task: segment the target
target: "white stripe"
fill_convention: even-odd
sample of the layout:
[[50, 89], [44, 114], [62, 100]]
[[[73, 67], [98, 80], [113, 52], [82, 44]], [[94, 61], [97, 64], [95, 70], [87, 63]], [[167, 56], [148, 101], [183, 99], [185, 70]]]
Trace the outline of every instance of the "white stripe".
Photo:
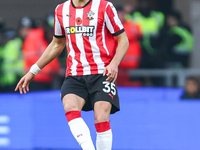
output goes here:
[[0, 147], [5, 146], [9, 146], [10, 144], [10, 139], [6, 138], [0, 138]]
[[1, 115], [0, 118], [0, 124], [6, 124], [10, 122], [10, 117], [5, 115]]
[[116, 10], [112, 3], [109, 3], [112, 10], [115, 16], [114, 17], [115, 24], [121, 29], [119, 30], [123, 29], [123, 26], [119, 18]]
[[[69, 41], [70, 42], [66, 44], [69, 44], [70, 51], [68, 55], [72, 57], [72, 65], [70, 69], [71, 69], [72, 76], [73, 75], [77, 75], [77, 70], [76, 72], [78, 63], [75, 59], [75, 52], [72, 46], [71, 41], [70, 35], [67, 35], [66, 33], [67, 38], [68, 36]], [[68, 1], [64, 4], [63, 9], [63, 23], [64, 27], [69, 27], [69, 24], [70, 14], [69, 10], [70, 6], [70, 1]], [[68, 14], [69, 16], [67, 16]]]
[[[105, 65], [101, 58], [100, 53], [99, 47], [97, 45], [96, 38], [96, 34], [95, 34], [91, 37], [89, 37], [89, 41], [90, 41], [93, 54], [93, 58], [96, 64], [98, 64], [98, 72], [99, 74], [103, 73], [105, 66]], [[90, 21], [90, 25], [94, 25], [93, 24], [95, 21], [95, 26], [96, 24], [94, 31], [94, 33], [96, 33], [98, 21], [98, 14], [100, 2], [101, 1], [97, 0], [96, 1], [92, 3], [91, 9], [94, 13], [95, 11], [94, 18], [94, 19]]]
[[[107, 13], [106, 12], [106, 11], [105, 11], [104, 20], [105, 18], [106, 25], [111, 34], [115, 33], [114, 32], [114, 29], [110, 20]], [[110, 3], [108, 2], [105, 9], [106, 10], [107, 8]]]
[[[78, 48], [80, 51], [80, 60], [82, 64], [83, 68], [83, 75], [86, 75], [91, 74], [90, 67], [90, 66], [87, 60], [85, 52], [83, 40], [83, 36], [82, 33], [80, 34], [75, 34], [76, 38], [76, 44]], [[80, 17], [83, 21], [83, 10], [85, 9], [76, 9], [76, 18]]]
[[[123, 26], [119, 18], [116, 10], [112, 3], [109, 2], [107, 6], [106, 5], [106, 9], [109, 4], [114, 14], [114, 18], [113, 18], [115, 22], [115, 26], [117, 26], [121, 29], [119, 30], [123, 29]], [[105, 11], [105, 19], [107, 27], [111, 33], [112, 34], [114, 34], [115, 33], [114, 28], [108, 16], [109, 14], [108, 15]]]
[[10, 128], [6, 126], [0, 126], [0, 135], [3, 134], [9, 134], [10, 132]]
[[58, 20], [57, 15], [57, 11], [58, 5], [56, 9], [55, 12], [56, 10], [55, 21], [55, 28], [54, 26], [55, 31], [55, 35], [60, 36], [62, 36], [62, 31], [60, 22]]
[[72, 58], [72, 65], [70, 69], [71, 69], [71, 72], [73, 76], [76, 75], [77, 75], [77, 70], [76, 72], [77, 68], [78, 62], [75, 58], [75, 52], [73, 48], [71, 43], [71, 39], [69, 35], [68, 38], [69, 42], [68, 45], [69, 43], [70, 53], [67, 55], [70, 55]]
[[103, 45], [106, 50], [108, 56], [109, 56], [109, 52], [107, 46], [106, 47], [105, 36], [105, 23], [102, 28], [102, 39]]
[[114, 34], [114, 32], [115, 34], [114, 29], [110, 20], [107, 13], [105, 11], [105, 17], [106, 25], [109, 30], [111, 33], [112, 34]]

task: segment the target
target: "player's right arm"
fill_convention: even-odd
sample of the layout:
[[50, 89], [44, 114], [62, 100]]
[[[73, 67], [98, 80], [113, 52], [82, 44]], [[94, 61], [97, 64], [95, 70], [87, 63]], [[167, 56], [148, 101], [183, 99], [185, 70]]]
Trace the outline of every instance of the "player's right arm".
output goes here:
[[[47, 64], [48, 64], [60, 54], [64, 48], [66, 44], [66, 40], [65, 37], [59, 38], [53, 37], [53, 39], [52, 41], [46, 49], [42, 55], [36, 63], [36, 64], [39, 68], [40, 69], [44, 68]], [[30, 82], [34, 79], [36, 75], [29, 71], [26, 75], [24, 75], [18, 83], [15, 89], [15, 91], [19, 90], [20, 94], [26, 94], [29, 90], [29, 86]]]

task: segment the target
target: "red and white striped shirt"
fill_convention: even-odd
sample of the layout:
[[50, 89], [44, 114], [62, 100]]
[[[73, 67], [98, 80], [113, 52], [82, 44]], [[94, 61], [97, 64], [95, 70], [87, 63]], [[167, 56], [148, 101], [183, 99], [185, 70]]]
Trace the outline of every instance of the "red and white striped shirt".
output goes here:
[[105, 68], [111, 61], [115, 54], [117, 45], [116, 41], [114, 37], [124, 32], [123, 26], [120, 21], [118, 17], [117, 12], [115, 8], [112, 3], [104, 0], [90, 0], [85, 6], [81, 7], [75, 7], [72, 1], [73, 0], [69, 0], [57, 6], [55, 10], [54, 35], [56, 38], [62, 37], [66, 37], [67, 43], [67, 48], [68, 52], [67, 63], [66, 76], [70, 75], [74, 76], [79, 75], [102, 74]]

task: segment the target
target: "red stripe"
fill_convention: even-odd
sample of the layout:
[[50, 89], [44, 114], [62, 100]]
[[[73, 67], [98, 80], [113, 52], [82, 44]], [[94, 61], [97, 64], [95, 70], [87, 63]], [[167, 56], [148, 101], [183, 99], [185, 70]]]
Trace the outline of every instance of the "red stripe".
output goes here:
[[[87, 36], [84, 37], [83, 35], [83, 40], [84, 48], [86, 56], [87, 61], [88, 61], [91, 68], [91, 74], [98, 74], [98, 67], [94, 60], [93, 55], [92, 49], [89, 39], [89, 37]], [[90, 24], [90, 20], [85, 19], [88, 17], [87, 14], [91, 9], [92, 3], [94, 2], [90, 2], [89, 5], [88, 5], [84, 8], [83, 15], [83, 26], [89, 26]]]
[[[57, 9], [57, 16], [58, 20], [61, 25], [62, 33], [62, 35], [65, 35], [65, 32], [63, 24], [63, 7], [64, 3], [62, 4], [60, 4]], [[54, 29], [54, 31], [55, 31], [55, 30]]]
[[106, 11], [107, 14], [114, 29], [114, 31], [115, 33], [119, 31], [120, 31], [120, 29], [118, 25], [116, 23], [114, 19], [115, 15], [110, 5], [108, 5]]
[[[83, 75], [83, 67], [81, 61], [80, 62], [81, 53], [77, 46], [75, 34], [70, 34], [71, 42], [73, 48], [75, 52], [75, 58], [78, 63], [77, 68], [77, 75]], [[71, 16], [69, 21], [69, 25], [70, 27], [75, 26], [76, 18], [75, 19], [76, 15], [76, 10], [72, 5], [71, 3], [70, 6], [69, 13]]]
[[80, 111], [69, 111], [71, 112], [67, 112], [65, 115], [68, 121], [69, 122], [74, 119], [82, 117], [81, 116], [81, 115]]
[[111, 129], [110, 124], [110, 122], [99, 122], [101, 123], [97, 123], [95, 124], [96, 130], [98, 133], [99, 133], [107, 131]]
[[[71, 69], [72, 63], [72, 59], [71, 55], [68, 55], [67, 57], [66, 66], [67, 66], [65, 75], [67, 78], [68, 75], [72, 75]], [[71, 50], [69, 47], [69, 40], [68, 35], [66, 35], [67, 45], [67, 54], [69, 54]], [[70, 9], [68, 8], [70, 7], [66, 8], [64, 9]], [[67, 18], [70, 19], [70, 17]]]
[[97, 26], [96, 37], [96, 41], [98, 46], [100, 50], [100, 53], [102, 61], [105, 63], [105, 67], [106, 66], [110, 63], [111, 59], [111, 57], [109, 60], [108, 56], [109, 57], [107, 54], [107, 52], [104, 46], [103, 45], [102, 29], [104, 22], [104, 18], [105, 8], [107, 4], [107, 2], [105, 1], [101, 1], [100, 4], [98, 14], [98, 21]]

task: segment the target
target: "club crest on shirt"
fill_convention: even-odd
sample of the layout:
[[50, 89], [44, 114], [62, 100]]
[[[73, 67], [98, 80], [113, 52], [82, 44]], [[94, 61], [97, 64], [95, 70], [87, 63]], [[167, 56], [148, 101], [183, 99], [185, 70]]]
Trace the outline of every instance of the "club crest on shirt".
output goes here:
[[90, 10], [87, 14], [89, 16], [85, 19], [89, 20], [93, 20], [95, 18], [93, 17], [95, 13]]

